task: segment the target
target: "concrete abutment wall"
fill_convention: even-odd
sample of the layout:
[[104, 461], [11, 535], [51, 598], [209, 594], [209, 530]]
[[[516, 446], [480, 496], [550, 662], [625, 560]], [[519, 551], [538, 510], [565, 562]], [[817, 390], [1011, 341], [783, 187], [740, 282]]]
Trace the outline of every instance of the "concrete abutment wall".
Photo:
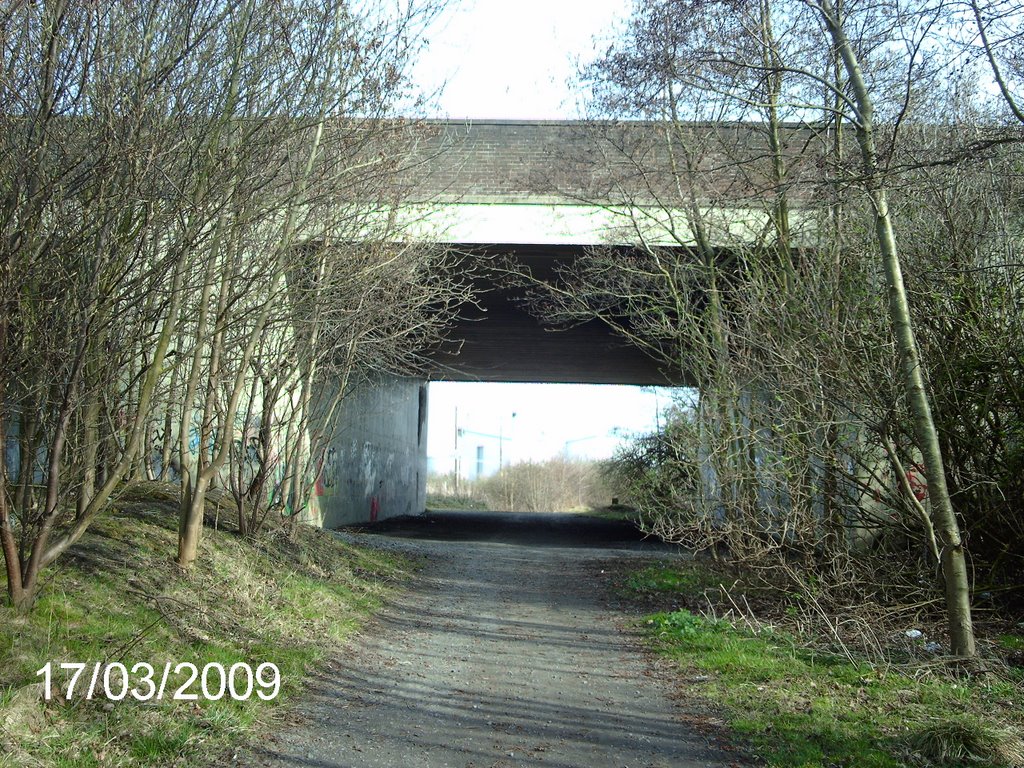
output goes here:
[[345, 398], [335, 436], [325, 451], [322, 468], [315, 490], [324, 528], [397, 516], [421, 514], [425, 508], [427, 461], [427, 382], [418, 379], [394, 377], [385, 377], [358, 390]]

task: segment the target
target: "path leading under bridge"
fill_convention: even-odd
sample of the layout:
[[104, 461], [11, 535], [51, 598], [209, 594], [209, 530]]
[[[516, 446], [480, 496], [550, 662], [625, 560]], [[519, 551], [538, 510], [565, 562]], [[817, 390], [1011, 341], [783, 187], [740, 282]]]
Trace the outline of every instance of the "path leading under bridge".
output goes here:
[[[463, 268], [474, 284], [474, 300], [463, 303], [445, 342], [423, 354], [429, 363], [416, 380], [382, 377], [343, 402], [335, 439], [324, 455], [322, 478], [309, 518], [326, 527], [423, 511], [427, 477], [425, 380], [589, 383], [686, 386], [694, 383], [692, 375], [651, 357], [600, 319], [556, 328], [523, 305], [528, 289], [508, 282], [507, 273], [527, 270], [536, 278], [559, 283], [566, 268], [596, 247], [612, 247], [625, 261], [640, 245], [671, 249], [682, 262], [694, 257], [693, 208], [689, 196], [680, 194], [675, 138], [666, 144], [665, 126], [657, 123], [475, 121], [463, 123], [428, 123], [411, 128], [408, 187], [397, 209], [378, 212], [399, 225], [400, 241], [441, 244], [467, 256]], [[770, 215], [774, 199], [752, 184], [769, 156], [761, 127], [754, 124], [696, 124], [686, 129], [687, 147], [700, 148], [697, 172], [711, 185], [698, 202], [706, 241], [723, 253], [774, 238]], [[812, 147], [824, 146], [827, 136], [793, 125], [784, 132], [788, 178], [793, 184], [789, 240], [794, 247], [812, 247], [816, 216], [804, 216], [813, 180], [820, 173]]]
[[625, 562], [666, 556], [665, 546], [643, 540], [631, 526], [581, 516], [450, 513], [394, 520], [357, 536], [361, 543], [386, 546], [428, 557], [410, 590], [394, 603], [318, 676], [295, 722], [271, 735], [257, 751], [238, 756], [238, 764], [269, 767], [366, 768], [509, 768], [513, 766], [692, 768], [733, 766], [735, 757], [715, 742], [713, 730], [693, 727], [703, 713], [676, 699], [656, 677], [608, 590], [609, 572]]

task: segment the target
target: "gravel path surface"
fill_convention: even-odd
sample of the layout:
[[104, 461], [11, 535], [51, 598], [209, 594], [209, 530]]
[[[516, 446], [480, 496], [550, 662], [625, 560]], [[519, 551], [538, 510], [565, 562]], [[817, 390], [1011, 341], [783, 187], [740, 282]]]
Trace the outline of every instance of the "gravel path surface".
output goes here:
[[400, 549], [428, 556], [428, 563], [407, 592], [387, 608], [339, 658], [317, 676], [292, 725], [271, 735], [255, 753], [239, 754], [236, 764], [272, 767], [301, 766], [368, 768], [490, 768], [533, 765], [567, 768], [729, 766], [733, 758], [709, 744], [709, 738], [687, 726], [683, 712], [654, 677], [634, 638], [621, 630], [622, 616], [608, 606], [601, 568], [624, 558], [649, 558], [665, 552], [660, 546], [639, 540], [630, 527], [583, 517], [448, 513], [387, 523], [352, 536], [363, 544]]

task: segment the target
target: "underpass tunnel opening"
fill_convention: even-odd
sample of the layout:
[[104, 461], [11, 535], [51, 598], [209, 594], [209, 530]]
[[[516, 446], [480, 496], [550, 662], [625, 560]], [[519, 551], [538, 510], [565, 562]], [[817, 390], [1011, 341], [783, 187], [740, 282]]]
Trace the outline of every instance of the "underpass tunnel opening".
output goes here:
[[427, 472], [426, 505], [428, 510], [454, 509], [505, 512], [550, 512], [605, 513], [627, 509], [630, 501], [617, 485], [606, 464], [640, 437], [658, 432], [672, 413], [692, 402], [693, 390], [679, 387], [608, 384], [432, 381], [429, 385], [427, 400]]
[[[463, 267], [470, 282], [472, 299], [461, 303], [444, 340], [427, 352], [432, 368], [430, 379], [467, 382], [582, 383], [674, 386], [693, 383], [689, 372], [673, 370], [664, 357], [653, 356], [630, 338], [634, 321], [625, 307], [621, 316], [605, 305], [588, 318], [589, 309], [555, 314], [545, 299], [547, 292], [566, 293], [575, 291], [573, 274], [590, 259], [595, 245], [452, 244], [452, 248], [463, 255]], [[631, 248], [608, 248], [608, 257], [627, 261], [635, 256]]]

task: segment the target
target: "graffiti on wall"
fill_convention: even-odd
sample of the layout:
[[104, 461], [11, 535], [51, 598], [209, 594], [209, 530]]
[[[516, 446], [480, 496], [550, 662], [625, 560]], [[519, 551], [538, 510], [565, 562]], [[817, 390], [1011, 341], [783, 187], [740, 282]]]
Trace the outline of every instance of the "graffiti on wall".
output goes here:
[[338, 483], [339, 465], [339, 457], [335, 446], [329, 446], [323, 453], [319, 463], [315, 488], [316, 496], [328, 496], [333, 494]]

